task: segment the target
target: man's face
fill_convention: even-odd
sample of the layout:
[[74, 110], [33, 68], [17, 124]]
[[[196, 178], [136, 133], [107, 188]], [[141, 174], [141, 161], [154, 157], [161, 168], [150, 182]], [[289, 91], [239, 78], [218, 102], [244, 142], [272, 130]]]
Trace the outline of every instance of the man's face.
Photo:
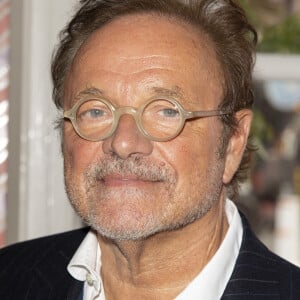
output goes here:
[[[63, 147], [66, 189], [72, 203], [80, 216], [101, 234], [113, 239], [140, 239], [161, 231], [179, 228], [211, 212], [213, 207], [220, 205], [224, 167], [224, 161], [218, 158], [219, 139], [222, 131], [222, 125], [218, 117], [207, 118], [188, 121], [179, 136], [167, 142], [154, 142], [147, 139], [140, 133], [132, 116], [123, 115], [114, 134], [104, 141], [92, 142], [80, 138], [75, 132], [69, 120], [64, 123]], [[71, 108], [78, 98], [80, 92], [98, 89], [104, 98], [112, 102], [115, 107], [126, 106], [138, 107], [152, 97], [172, 96], [187, 110], [213, 110], [218, 108], [222, 95], [220, 68], [216, 60], [212, 46], [206, 38], [190, 26], [163, 17], [146, 15], [125, 16], [115, 20], [90, 36], [78, 52], [66, 82], [64, 104], [66, 110]]]

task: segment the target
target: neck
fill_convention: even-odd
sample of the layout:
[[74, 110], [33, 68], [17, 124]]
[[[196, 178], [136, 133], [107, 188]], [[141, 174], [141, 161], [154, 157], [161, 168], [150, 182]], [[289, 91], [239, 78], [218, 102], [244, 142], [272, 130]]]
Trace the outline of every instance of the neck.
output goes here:
[[181, 229], [175, 231], [159, 233], [144, 240], [140, 241], [114, 241], [106, 239], [100, 236], [98, 237], [101, 249], [102, 265], [102, 275], [106, 297], [108, 299], [118, 299], [122, 294], [122, 299], [172, 299], [182, 291], [194, 277], [196, 277], [217, 251], [227, 231], [228, 227], [227, 219], [224, 212], [224, 201], [219, 202], [206, 215]]

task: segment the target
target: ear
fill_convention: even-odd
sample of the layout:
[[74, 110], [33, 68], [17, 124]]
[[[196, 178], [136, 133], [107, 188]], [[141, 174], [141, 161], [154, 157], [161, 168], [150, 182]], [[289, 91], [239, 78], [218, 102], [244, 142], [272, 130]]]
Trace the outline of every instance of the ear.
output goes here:
[[252, 111], [248, 109], [243, 109], [235, 114], [238, 126], [228, 142], [225, 160], [225, 165], [223, 177], [223, 183], [228, 184], [236, 172], [240, 164], [245, 148], [247, 144], [249, 134], [251, 126], [252, 116]]

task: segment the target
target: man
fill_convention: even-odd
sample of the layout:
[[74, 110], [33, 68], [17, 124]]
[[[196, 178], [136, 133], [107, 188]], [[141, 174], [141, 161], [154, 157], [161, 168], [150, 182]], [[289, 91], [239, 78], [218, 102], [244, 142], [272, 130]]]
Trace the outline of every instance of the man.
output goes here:
[[253, 51], [256, 35], [239, 6], [232, 0], [202, 0], [196, 1], [150, 0], [83, 0], [77, 13], [61, 35], [61, 41], [53, 60], [54, 102], [63, 112], [61, 123], [66, 191], [75, 209], [90, 228], [74, 231], [11, 246], [0, 252], [0, 299], [240, 299], [300, 299], [300, 270], [267, 250], [252, 233], [247, 222], [227, 196], [237, 196], [239, 182], [248, 162], [251, 145], [247, 144], [252, 115], [251, 75], [253, 64]]

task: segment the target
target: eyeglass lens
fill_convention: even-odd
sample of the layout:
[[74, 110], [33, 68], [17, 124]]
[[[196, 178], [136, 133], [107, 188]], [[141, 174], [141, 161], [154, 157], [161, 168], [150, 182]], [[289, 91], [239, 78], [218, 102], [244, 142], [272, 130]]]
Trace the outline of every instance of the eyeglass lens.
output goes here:
[[[149, 136], [160, 139], [168, 138], [176, 134], [182, 122], [182, 116], [176, 104], [173, 103], [167, 100], [156, 100], [147, 104], [142, 111], [137, 110], [135, 117], [136, 120], [143, 129]], [[115, 119], [118, 112], [118, 108], [113, 112], [111, 108], [105, 103], [100, 100], [88, 100], [81, 104], [78, 108], [76, 116], [76, 123], [78, 131], [84, 136], [91, 139], [102, 139], [108, 135], [117, 120]]]
[[178, 129], [181, 124], [181, 114], [179, 110], [175, 104], [169, 101], [165, 100], [157, 100], [152, 102], [151, 102], [146, 106], [144, 108], [141, 117], [142, 126], [147, 133], [151, 136], [157, 138], [163, 139], [172, 136], [176, 133]]
[[100, 139], [108, 134], [112, 127], [114, 119], [113, 114], [109, 106], [105, 103], [101, 101], [97, 100], [90, 100], [81, 104], [78, 108], [76, 116], [76, 122], [78, 129], [82, 135], [88, 138], [93, 139]]

